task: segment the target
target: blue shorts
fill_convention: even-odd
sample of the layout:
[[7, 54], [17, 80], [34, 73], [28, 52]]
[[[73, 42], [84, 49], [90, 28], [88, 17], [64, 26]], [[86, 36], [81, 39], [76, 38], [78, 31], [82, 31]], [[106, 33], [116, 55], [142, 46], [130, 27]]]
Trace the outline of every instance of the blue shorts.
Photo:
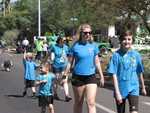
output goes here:
[[53, 71], [54, 73], [58, 73], [62, 72], [67, 68], [65, 67], [58, 67], [60, 68], [53, 67]]

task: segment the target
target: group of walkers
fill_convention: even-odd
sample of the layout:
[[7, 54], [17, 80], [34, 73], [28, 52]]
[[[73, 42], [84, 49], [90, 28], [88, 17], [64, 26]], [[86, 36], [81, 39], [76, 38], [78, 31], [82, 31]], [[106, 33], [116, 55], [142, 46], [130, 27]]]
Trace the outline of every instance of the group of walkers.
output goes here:
[[[60, 36], [57, 39], [56, 44], [50, 47], [50, 52], [46, 55], [47, 57], [42, 60], [41, 64], [36, 64], [33, 59], [33, 54], [25, 51], [23, 60], [25, 71], [24, 75], [25, 81], [25, 86], [23, 96], [27, 95], [27, 88], [32, 88], [33, 96], [37, 95], [36, 94], [36, 86], [38, 86], [38, 93], [39, 105], [41, 108], [41, 113], [46, 113], [46, 107], [48, 106], [50, 113], [54, 113], [54, 109], [53, 102], [54, 99], [60, 99], [60, 98], [57, 92], [58, 86], [60, 85], [63, 87], [65, 95], [65, 101], [68, 102], [72, 100], [72, 98], [69, 94], [68, 78], [71, 78], [68, 76], [72, 75], [71, 80], [74, 96], [73, 113], [82, 113], [82, 109], [85, 98], [86, 100], [88, 113], [96, 113], [96, 109], [95, 102], [97, 90], [97, 83], [99, 82], [102, 87], [104, 86], [104, 76], [101, 67], [100, 59], [98, 55], [99, 54], [99, 50], [97, 45], [94, 41], [94, 37], [92, 35], [92, 27], [88, 24], [82, 24], [77, 31], [76, 40], [69, 48], [64, 42], [64, 38]], [[114, 88], [114, 97], [116, 101], [117, 109], [118, 113], [125, 113], [125, 105], [127, 99], [129, 102], [130, 113], [138, 113], [138, 108], [139, 88], [139, 80], [141, 81], [142, 91], [143, 94], [146, 95], [146, 93], [143, 76], [142, 74], [144, 70], [141, 57], [139, 53], [131, 48], [133, 41], [133, 35], [131, 31], [127, 29], [123, 29], [121, 34], [119, 38], [120, 42], [120, 47], [117, 51], [113, 53], [112, 57], [109, 62], [107, 69], [108, 75], [112, 76], [113, 80]], [[35, 71], [37, 68], [41, 70], [36, 77]], [[97, 82], [96, 74], [98, 74], [100, 79]], [[41, 55], [41, 51], [37, 51], [37, 56]]]

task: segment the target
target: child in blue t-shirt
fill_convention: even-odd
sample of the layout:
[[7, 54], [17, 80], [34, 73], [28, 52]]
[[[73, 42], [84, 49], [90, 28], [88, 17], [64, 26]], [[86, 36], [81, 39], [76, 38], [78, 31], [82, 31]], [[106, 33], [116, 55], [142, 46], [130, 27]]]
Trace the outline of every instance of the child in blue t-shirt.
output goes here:
[[24, 69], [24, 81], [25, 85], [24, 90], [22, 96], [24, 97], [27, 93], [27, 89], [30, 88], [32, 89], [33, 95], [34, 97], [36, 93], [35, 84], [35, 80], [36, 76], [35, 75], [35, 71], [38, 66], [33, 60], [33, 54], [29, 52], [27, 54], [26, 52], [25, 50], [23, 59]]
[[46, 111], [46, 106], [48, 106], [50, 111], [48, 112], [53, 113], [54, 113], [53, 100], [52, 88], [53, 84], [53, 80], [55, 79], [55, 75], [54, 74], [50, 72], [51, 68], [51, 64], [46, 62], [47, 63], [42, 64], [41, 68], [41, 72], [39, 76], [38, 76], [36, 80], [37, 80], [36, 85], [39, 85], [38, 97], [39, 99], [39, 105], [41, 108], [41, 113], [45, 113]]
[[131, 31], [129, 30], [123, 30], [120, 36], [120, 49], [113, 53], [113, 54], [108, 66], [108, 70], [109, 75], [111, 75], [113, 79], [114, 89], [114, 96], [116, 101], [117, 109], [118, 113], [125, 113], [125, 104], [127, 99], [129, 102], [129, 107], [130, 113], [138, 113], [138, 105], [139, 89], [140, 91], [139, 84], [139, 79], [141, 82], [142, 93], [145, 95], [146, 95], [146, 93], [143, 76], [143, 71], [144, 71], [142, 62], [140, 54], [135, 50], [134, 50], [131, 48], [133, 40], [133, 36]]

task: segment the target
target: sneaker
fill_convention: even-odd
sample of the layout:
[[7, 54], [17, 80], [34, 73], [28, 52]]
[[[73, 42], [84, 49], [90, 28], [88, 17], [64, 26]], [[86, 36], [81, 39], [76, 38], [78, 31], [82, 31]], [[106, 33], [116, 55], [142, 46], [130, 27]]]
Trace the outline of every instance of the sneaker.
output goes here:
[[73, 99], [69, 96], [66, 96], [65, 99], [66, 102], [68, 102]]
[[25, 90], [22, 95], [24, 97], [27, 93]]
[[54, 99], [56, 100], [60, 100], [59, 96], [56, 94], [54, 94]]
[[36, 99], [36, 93], [33, 93], [32, 98], [35, 99]]

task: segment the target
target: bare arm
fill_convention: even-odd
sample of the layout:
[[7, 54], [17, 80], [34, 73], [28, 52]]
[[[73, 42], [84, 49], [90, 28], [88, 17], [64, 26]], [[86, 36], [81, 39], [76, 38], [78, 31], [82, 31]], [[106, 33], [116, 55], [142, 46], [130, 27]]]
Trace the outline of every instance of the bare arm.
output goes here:
[[142, 89], [142, 94], [147, 95], [147, 93], [145, 87], [143, 74], [141, 72], [140, 76], [140, 80]]
[[96, 55], [95, 62], [97, 68], [100, 78], [100, 82], [103, 87], [104, 85], [104, 77], [101, 66], [100, 60], [98, 56], [99, 55]]
[[26, 54], [27, 56], [26, 51], [27, 50], [25, 50], [23, 55], [23, 59], [26, 59]]
[[43, 83], [46, 83], [48, 81], [46, 80], [39, 80], [35, 82], [36, 87], [37, 86]]
[[71, 56], [68, 57], [68, 62], [65, 72], [64, 70], [64, 75], [67, 76], [70, 71], [70, 70], [72, 67], [74, 63], [74, 58]]
[[117, 77], [118, 76], [114, 74], [113, 77], [113, 83], [115, 90], [115, 94], [116, 98], [119, 103], [122, 103], [122, 97], [120, 93], [118, 82]]

